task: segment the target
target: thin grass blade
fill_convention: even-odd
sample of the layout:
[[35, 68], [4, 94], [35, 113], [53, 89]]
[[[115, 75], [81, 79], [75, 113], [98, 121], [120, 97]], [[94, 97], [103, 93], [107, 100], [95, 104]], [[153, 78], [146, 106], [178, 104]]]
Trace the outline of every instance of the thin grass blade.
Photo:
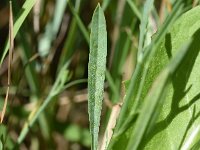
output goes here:
[[142, 17], [142, 13], [141, 15], [140, 11], [133, 0], [127, 0], [127, 2], [131, 9], [135, 14], [138, 18], [140, 21]]
[[10, 46], [9, 51], [8, 69], [8, 77], [6, 95], [2, 111], [0, 114], [0, 123], [4, 122], [3, 121], [6, 110], [7, 105], [9, 96], [9, 93], [11, 81], [11, 68], [12, 58], [14, 46], [13, 28], [13, 16], [12, 7], [12, 3], [10, 0], [10, 10], [9, 14], [10, 12], [9, 17], [9, 42]]
[[43, 57], [48, 55], [50, 51], [53, 40], [55, 40], [59, 31], [63, 17], [64, 13], [68, 3], [68, 0], [59, 0], [55, 2], [57, 3], [56, 4], [53, 19], [52, 17], [52, 21], [49, 21], [47, 25], [46, 24], [45, 32], [42, 36], [39, 42], [38, 48], [40, 56], [42, 56]]
[[[20, 10], [19, 15], [14, 24], [13, 31], [13, 38], [14, 36], [14, 39], [17, 34], [24, 21], [29, 13], [36, 2], [36, 0], [26, 0], [22, 7], [21, 12]], [[8, 51], [9, 47], [9, 41], [7, 41], [5, 48], [4, 48], [2, 57], [0, 59], [0, 65], [1, 65]]]
[[53, 99], [53, 98], [61, 92], [62, 92], [65, 85], [64, 85], [66, 81], [69, 78], [68, 73], [69, 75], [68, 70], [65, 69], [69, 66], [69, 62], [66, 62], [63, 66], [59, 72], [55, 82], [49, 93], [49, 94], [46, 98], [42, 104], [37, 107], [31, 112], [27, 121], [24, 125], [24, 126], [17, 140], [18, 145], [19, 144], [23, 141], [27, 134], [29, 130], [37, 120], [42, 113], [48, 105]]
[[89, 35], [87, 29], [83, 23], [81, 19], [78, 14], [78, 13], [73, 7], [70, 2], [69, 5], [69, 6], [72, 12], [73, 16], [74, 16], [81, 31], [87, 43], [89, 43]]
[[138, 49], [138, 56], [139, 56], [138, 59], [140, 56], [140, 54], [144, 53], [143, 52], [144, 45], [147, 31], [148, 21], [149, 15], [153, 7], [154, 0], [147, 0], [144, 5], [144, 8], [141, 21], [140, 30], [139, 44]]

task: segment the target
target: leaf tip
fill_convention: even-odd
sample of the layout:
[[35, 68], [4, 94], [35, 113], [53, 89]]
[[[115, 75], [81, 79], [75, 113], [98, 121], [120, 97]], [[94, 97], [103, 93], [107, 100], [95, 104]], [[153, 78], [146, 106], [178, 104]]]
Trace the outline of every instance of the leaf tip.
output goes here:
[[101, 7], [99, 2], [98, 1], [97, 7]]
[[103, 11], [101, 7], [100, 3], [98, 3], [95, 9], [95, 11], [99, 10]]

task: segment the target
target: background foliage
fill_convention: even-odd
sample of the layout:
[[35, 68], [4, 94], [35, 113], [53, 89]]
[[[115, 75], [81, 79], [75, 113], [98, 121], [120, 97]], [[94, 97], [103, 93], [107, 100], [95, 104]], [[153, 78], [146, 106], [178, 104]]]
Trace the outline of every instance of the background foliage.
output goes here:
[[[88, 95], [100, 89], [100, 98], [104, 88], [99, 137], [99, 147], [111, 149], [185, 149], [198, 149], [200, 145], [199, 106], [199, 65], [200, 61], [199, 50], [200, 9], [198, 0], [182, 0], [178, 1], [172, 0], [87, 0], [20, 0], [12, 2], [14, 22], [14, 29], [15, 43], [12, 64], [11, 84], [9, 94], [9, 100], [4, 120], [0, 127], [0, 149], [56, 149], [60, 150], [67, 149], [77, 150], [82, 149], [90, 149], [92, 143], [89, 126], [97, 129], [100, 114], [99, 110], [93, 110], [93, 100], [89, 108], [95, 113], [91, 115], [98, 118], [93, 122], [88, 115]], [[2, 111], [6, 93], [7, 83], [8, 57], [9, 43], [7, 39], [9, 28], [9, 0], [0, 0], [0, 47], [1, 51], [0, 80], [0, 107]], [[96, 89], [88, 88], [88, 83], [93, 79], [92, 72], [88, 72], [89, 51], [93, 50], [100, 51], [105, 50], [100, 56], [93, 53], [92, 57], [98, 57], [95, 68], [105, 63], [103, 57], [107, 56], [106, 68], [101, 69], [95, 78], [98, 83]], [[101, 19], [92, 23], [92, 15], [99, 2], [101, 6], [99, 15]], [[109, 135], [109, 123], [114, 123], [117, 116], [118, 118], [111, 140], [105, 135]], [[98, 29], [101, 25], [106, 26], [107, 31]], [[99, 80], [105, 74], [105, 84]], [[114, 118], [111, 117], [116, 107]], [[96, 140], [93, 149], [98, 145]], [[98, 42], [92, 46], [93, 40]], [[107, 54], [106, 53], [106, 40], [107, 42]], [[106, 25], [103, 19], [105, 15]], [[98, 136], [97, 132], [92, 136]], [[118, 117], [120, 107], [121, 111]]]

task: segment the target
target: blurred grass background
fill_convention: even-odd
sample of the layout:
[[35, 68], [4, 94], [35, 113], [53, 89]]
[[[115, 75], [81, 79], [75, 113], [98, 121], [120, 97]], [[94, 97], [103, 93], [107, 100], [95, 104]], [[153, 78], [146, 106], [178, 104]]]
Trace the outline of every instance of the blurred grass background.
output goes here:
[[[99, 1], [104, 10], [107, 24], [108, 40], [108, 50], [106, 79], [105, 96], [101, 124], [101, 133], [104, 132], [112, 106], [122, 100], [124, 93], [122, 81], [128, 80], [134, 70], [136, 59], [138, 44], [139, 26], [141, 18], [141, 14], [144, 2], [143, 0], [47, 0], [38, 0], [21, 27], [15, 39], [15, 45], [12, 66], [12, 82], [10, 90], [10, 97], [5, 119], [3, 124], [0, 125], [0, 136], [2, 144], [8, 149], [17, 148], [25, 150], [30, 149], [34, 150], [39, 149], [56, 149], [61, 150], [66, 149], [75, 150], [90, 149], [90, 142], [89, 125], [87, 109], [87, 71], [89, 48], [89, 39], [90, 23], [93, 11]], [[47, 108], [40, 115], [36, 123], [30, 128], [28, 133], [23, 141], [17, 142], [19, 136], [24, 124], [31, 113], [45, 100], [57, 78], [62, 66], [69, 61], [68, 74], [66, 85], [76, 82], [73, 86], [60, 91], [58, 95], [54, 96], [52, 101], [48, 104]], [[174, 1], [166, 0], [156, 0], [152, 15], [149, 19], [150, 25], [149, 24], [148, 37], [145, 41], [147, 45], [152, 36], [170, 11]], [[5, 0], [0, 0], [0, 54], [3, 55], [3, 51], [8, 34], [9, 14], [9, 1]], [[7, 84], [7, 66], [8, 58], [6, 57], [0, 69], [0, 105], [2, 110]], [[24, 0], [12, 1], [15, 21], [23, 10], [22, 7]], [[192, 2], [194, 7], [198, 1], [188, 1], [188, 3]]]

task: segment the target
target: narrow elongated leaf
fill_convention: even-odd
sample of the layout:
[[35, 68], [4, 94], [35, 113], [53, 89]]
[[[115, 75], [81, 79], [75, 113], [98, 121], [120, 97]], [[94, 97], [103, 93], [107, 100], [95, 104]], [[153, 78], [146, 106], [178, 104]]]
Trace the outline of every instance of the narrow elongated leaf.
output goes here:
[[184, 150], [188, 150], [193, 148], [191, 147], [196, 147], [197, 145], [195, 144], [199, 144], [200, 133], [199, 135], [200, 131], [200, 126], [198, 126], [195, 128], [194, 129], [191, 133], [191, 134], [185, 143], [185, 145], [183, 145], [181, 149]]
[[[54, 83], [48, 95], [42, 104], [34, 109], [32, 111], [29, 115], [29, 117], [27, 121], [24, 125], [17, 140], [18, 145], [19, 144], [23, 141], [27, 134], [29, 130], [34, 124], [37, 120], [41, 114], [52, 100], [56, 100], [54, 99], [53, 98], [61, 92], [62, 92], [65, 86], [66, 85], [64, 85], [68, 78], [68, 70], [65, 69], [69, 66], [69, 62], [66, 62], [63, 66], [59, 72], [55, 82]], [[66, 87], [67, 89], [67, 86]]]
[[0, 149], [2, 150], [3, 149], [3, 145], [1, 141], [0, 142]]
[[90, 130], [92, 137], [92, 150], [96, 150], [98, 146], [98, 135], [100, 122], [100, 118], [102, 105], [104, 86], [105, 75], [106, 65], [107, 45], [107, 39], [106, 24], [105, 19], [102, 8], [98, 5], [95, 10], [92, 18], [92, 22], [90, 38], [90, 52], [89, 56], [88, 73], [88, 103], [88, 108], [90, 124]]
[[[79, 24], [78, 24], [77, 20], [74, 15], [71, 21], [69, 29], [69, 32], [66, 39], [64, 43], [65, 43], [63, 48], [59, 62], [58, 69], [59, 70], [65, 62], [65, 61], [69, 60], [71, 56], [72, 56], [74, 52], [75, 39], [77, 36], [78, 29], [77, 31], [77, 29]], [[81, 2], [80, 0], [76, 0], [75, 3], [75, 5], [74, 12], [78, 14], [78, 13], [80, 9]], [[70, 5], [70, 1], [69, 3], [69, 7], [71, 8], [74, 7]], [[88, 35], [88, 40], [89, 38], [89, 33]], [[80, 31], [82, 31], [81, 29]], [[89, 42], [88, 43], [89, 45]]]
[[147, 0], [145, 3], [142, 17], [141, 21], [140, 30], [139, 47], [138, 45], [138, 54], [139, 58], [141, 53], [142, 55], [144, 46], [145, 40], [146, 34], [147, 34], [148, 18], [150, 14], [151, 10], [153, 7], [154, 0]]
[[[134, 14], [135, 12], [135, 14], [139, 19], [140, 21], [142, 17], [141, 16], [140, 10], [138, 9], [134, 1], [130, 0], [127, 0], [127, 4], [128, 3], [130, 7], [133, 12]], [[147, 17], [148, 17], [148, 16], [147, 15]]]
[[51, 22], [50, 20], [46, 26], [45, 31], [45, 32], [42, 36], [42, 37], [39, 42], [38, 47], [39, 52], [40, 56], [46, 56], [48, 55], [51, 48], [52, 41], [55, 40], [56, 37], [58, 33], [59, 29], [61, 25], [62, 20], [64, 13], [65, 10], [68, 3], [68, 0], [57, 0], [56, 3], [54, 14], [54, 15]]
[[8, 83], [7, 88], [6, 95], [3, 108], [1, 113], [0, 118], [1, 118], [0, 121], [2, 123], [6, 110], [7, 105], [9, 97], [9, 93], [11, 81], [11, 70], [12, 58], [14, 46], [13, 30], [13, 17], [12, 6], [12, 2], [10, 2], [10, 8], [9, 23], [9, 41], [10, 45], [9, 54], [8, 69], [8, 78], [7, 85]]
[[[15, 37], [24, 21], [27, 16], [32, 8], [36, 2], [36, 0], [26, 0], [22, 7], [21, 11], [20, 11], [18, 16], [15, 22], [14, 23], [14, 30], [13, 28], [14, 32], [14, 37]], [[7, 41], [5, 48], [3, 52], [3, 54], [0, 61], [0, 65], [1, 65], [8, 51], [9, 47], [9, 41]]]

